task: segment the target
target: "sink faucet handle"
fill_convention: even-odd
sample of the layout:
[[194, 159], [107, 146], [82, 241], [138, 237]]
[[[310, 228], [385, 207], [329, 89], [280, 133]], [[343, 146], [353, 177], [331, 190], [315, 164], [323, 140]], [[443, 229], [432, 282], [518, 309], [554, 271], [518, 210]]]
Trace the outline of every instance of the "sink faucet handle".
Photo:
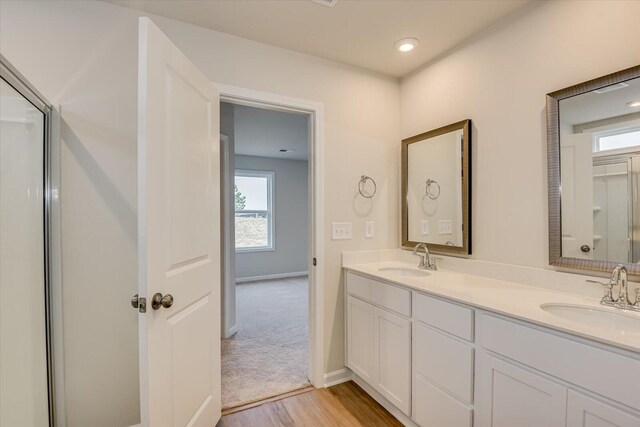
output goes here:
[[599, 281], [593, 280], [586, 280], [586, 282], [590, 283], [599, 284], [605, 287], [605, 294], [601, 301], [601, 302], [606, 303], [611, 303], [615, 301], [612, 294], [612, 290], [616, 283], [612, 281], [605, 283]]

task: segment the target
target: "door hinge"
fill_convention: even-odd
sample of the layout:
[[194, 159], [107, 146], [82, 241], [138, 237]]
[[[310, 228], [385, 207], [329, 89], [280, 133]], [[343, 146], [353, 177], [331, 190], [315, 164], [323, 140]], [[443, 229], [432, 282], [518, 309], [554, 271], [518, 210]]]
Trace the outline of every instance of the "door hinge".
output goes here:
[[313, 266], [317, 266], [317, 259], [314, 257], [312, 261]]
[[130, 302], [131, 302], [132, 307], [138, 309], [140, 313], [146, 313], [146, 298], [139, 298], [138, 294], [135, 294], [132, 298]]

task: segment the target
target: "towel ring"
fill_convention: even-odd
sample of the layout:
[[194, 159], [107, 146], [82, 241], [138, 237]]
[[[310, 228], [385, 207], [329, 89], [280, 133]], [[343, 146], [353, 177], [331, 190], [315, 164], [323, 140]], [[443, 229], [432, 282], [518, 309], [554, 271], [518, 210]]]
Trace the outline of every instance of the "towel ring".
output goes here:
[[[426, 183], [425, 192], [426, 196], [433, 200], [435, 200], [439, 197], [441, 190], [439, 185], [436, 180], [428, 179], [427, 178]], [[433, 184], [437, 187], [437, 191], [434, 191], [431, 186]]]
[[[360, 194], [364, 197], [369, 199], [373, 197], [377, 191], [377, 187], [376, 182], [372, 178], [365, 175], [362, 175], [358, 184], [358, 190]], [[373, 191], [370, 193], [366, 193], [363, 189], [367, 181], [371, 181], [373, 185]]]

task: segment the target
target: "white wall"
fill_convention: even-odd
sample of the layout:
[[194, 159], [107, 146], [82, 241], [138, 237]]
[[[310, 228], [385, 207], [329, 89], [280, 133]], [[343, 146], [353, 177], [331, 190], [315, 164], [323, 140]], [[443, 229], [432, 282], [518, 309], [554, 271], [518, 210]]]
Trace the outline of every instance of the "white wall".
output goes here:
[[274, 251], [244, 252], [237, 252], [236, 257], [236, 279], [247, 278], [287, 273], [308, 272], [307, 248], [308, 234], [308, 162], [299, 160], [285, 160], [272, 158], [236, 155], [235, 160], [236, 169], [274, 172], [273, 194], [274, 220]]
[[556, 1], [541, 2], [484, 32], [474, 40], [401, 80], [401, 130], [403, 138], [467, 118], [474, 121], [472, 153], [473, 193], [473, 258], [548, 269], [547, 181], [545, 111], [545, 94], [593, 78], [640, 64], [640, 2], [595, 1], [587, 2]]
[[[137, 351], [136, 312], [127, 305], [136, 287], [136, 114], [137, 18], [140, 12], [100, 2], [24, 1], [1, 1], [0, 6], [0, 50], [51, 102], [62, 104], [62, 230], [64, 314], [68, 426], [120, 426], [134, 424], [138, 420]], [[399, 86], [397, 80], [334, 62], [265, 45], [161, 17], [150, 17], [212, 81], [324, 103], [325, 208], [325, 244], [317, 265], [324, 272], [325, 362], [326, 373], [342, 368], [344, 351], [341, 255], [343, 250], [388, 248], [398, 246], [399, 140]], [[371, 202], [356, 197], [358, 179], [362, 173], [376, 178], [379, 192]], [[349, 241], [330, 241], [330, 222], [353, 221], [353, 239]], [[364, 221], [376, 221], [376, 238], [364, 240]]]

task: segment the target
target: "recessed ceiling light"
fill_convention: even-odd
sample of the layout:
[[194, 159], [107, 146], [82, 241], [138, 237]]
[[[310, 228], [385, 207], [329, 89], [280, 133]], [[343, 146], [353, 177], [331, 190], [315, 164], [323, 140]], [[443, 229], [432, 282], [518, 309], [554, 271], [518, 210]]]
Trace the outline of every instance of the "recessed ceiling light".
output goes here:
[[395, 43], [394, 46], [397, 50], [404, 53], [404, 52], [408, 52], [413, 50], [419, 44], [419, 40], [415, 38], [403, 38]]
[[635, 100], [627, 103], [626, 105], [631, 108], [640, 107], [640, 100]]

